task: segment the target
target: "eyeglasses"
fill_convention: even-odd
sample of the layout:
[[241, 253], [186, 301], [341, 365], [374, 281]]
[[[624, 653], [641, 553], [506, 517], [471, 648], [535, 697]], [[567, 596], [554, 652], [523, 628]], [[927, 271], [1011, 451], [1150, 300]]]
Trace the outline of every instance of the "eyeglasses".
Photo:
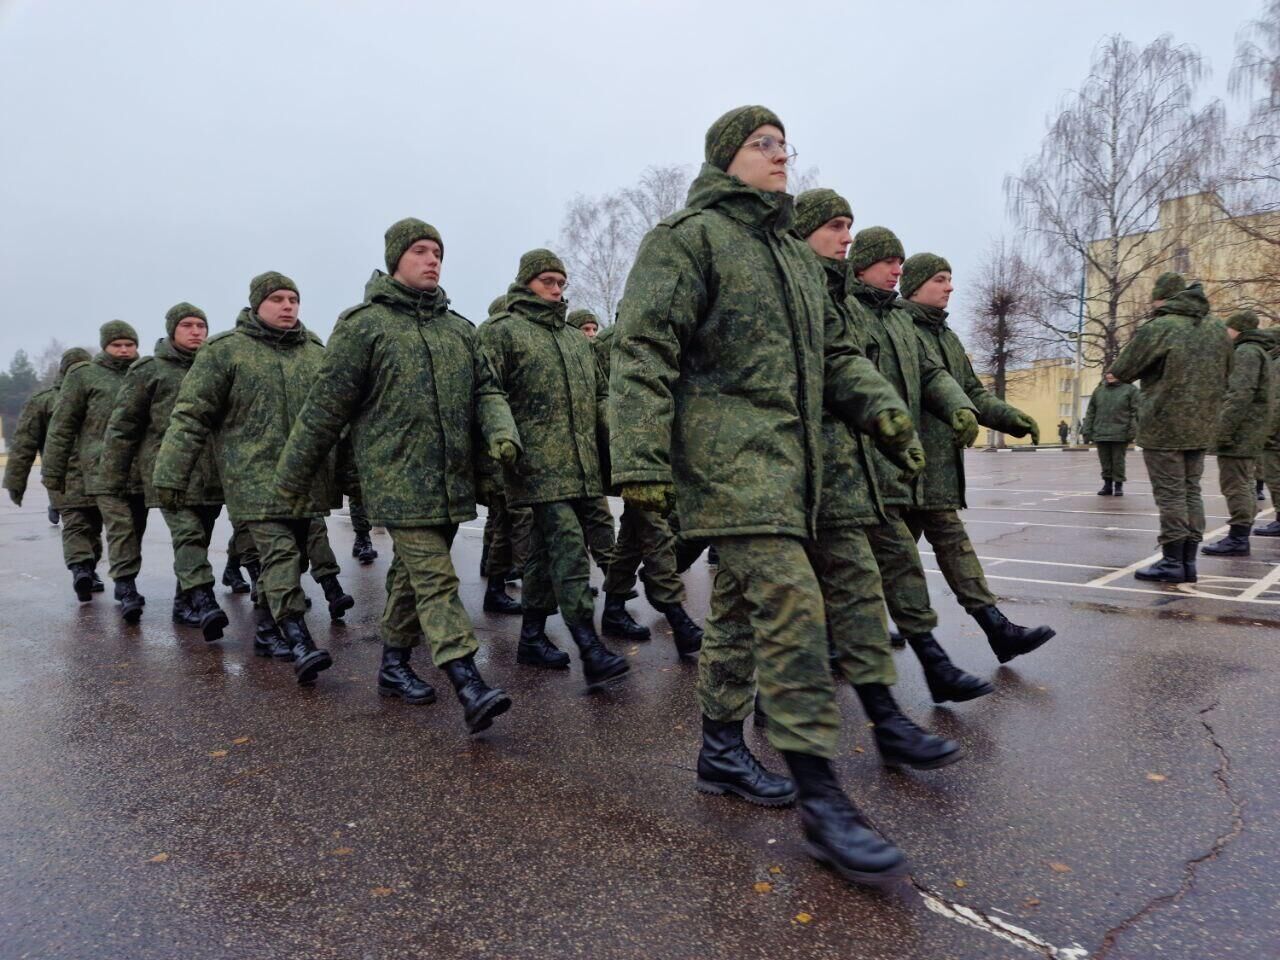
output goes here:
[[541, 275], [534, 278], [535, 282], [556, 288], [562, 290], [567, 290], [569, 284], [566, 278], [559, 278], [552, 275]]
[[744, 146], [756, 145], [768, 159], [773, 159], [784, 155], [787, 165], [794, 164], [798, 153], [790, 144], [771, 135], [764, 135], [752, 140], [747, 141]]

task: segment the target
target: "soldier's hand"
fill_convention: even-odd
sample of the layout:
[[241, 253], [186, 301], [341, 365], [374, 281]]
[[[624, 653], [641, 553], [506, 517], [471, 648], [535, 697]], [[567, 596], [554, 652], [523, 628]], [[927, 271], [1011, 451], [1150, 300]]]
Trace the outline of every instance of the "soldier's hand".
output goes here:
[[909, 414], [903, 410], [886, 410], [876, 415], [874, 423], [875, 427], [875, 437], [884, 447], [905, 447], [914, 439], [915, 431]]
[[515, 464], [519, 455], [519, 449], [512, 440], [500, 439], [490, 444], [488, 450], [490, 458], [504, 465], [509, 466]]
[[977, 438], [979, 430], [979, 426], [975, 415], [972, 410], [962, 408], [952, 412], [950, 424], [955, 434], [955, 442], [957, 446], [966, 447], [972, 445]]
[[179, 510], [183, 507], [185, 500], [185, 491], [180, 489], [161, 487], [155, 487], [156, 497], [162, 509], [172, 512]]
[[491, 506], [500, 490], [499, 483], [491, 476], [483, 474], [477, 477], [477, 502], [487, 507]]
[[1032, 444], [1038, 446], [1040, 439], [1040, 432], [1037, 422], [1031, 417], [1024, 413], [1020, 413], [1015, 420], [1016, 424], [1021, 436], [1030, 435]]
[[310, 492], [298, 492], [281, 487], [277, 487], [277, 494], [286, 508], [290, 516], [302, 516], [312, 511], [312, 497]]
[[16, 507], [21, 507], [24, 494], [24, 490], [20, 490], [8, 489], [8, 494], [10, 499]]
[[52, 493], [64, 494], [65, 481], [60, 479], [54, 479], [42, 475], [41, 481], [43, 486]]
[[674, 484], [655, 482], [651, 483], [628, 484], [621, 487], [621, 495], [625, 502], [640, 510], [654, 512], [667, 517], [675, 506], [675, 493]]
[[913, 437], [906, 446], [897, 448], [881, 447], [882, 451], [890, 461], [902, 471], [899, 478], [904, 482], [908, 482], [914, 479], [922, 473], [926, 465], [925, 452], [918, 438]]

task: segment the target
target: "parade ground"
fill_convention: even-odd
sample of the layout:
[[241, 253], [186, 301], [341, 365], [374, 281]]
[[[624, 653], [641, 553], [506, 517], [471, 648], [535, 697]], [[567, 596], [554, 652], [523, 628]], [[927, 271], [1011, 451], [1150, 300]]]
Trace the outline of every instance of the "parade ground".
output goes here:
[[[482, 736], [468, 737], [448, 683], [420, 648], [414, 663], [440, 694], [433, 706], [411, 706], [376, 695], [377, 625], [392, 542], [376, 529], [377, 563], [363, 568], [350, 559], [351, 527], [345, 512], [329, 517], [330, 534], [356, 605], [344, 623], [329, 624], [320, 588], [308, 577], [313, 635], [336, 659], [313, 689], [298, 690], [290, 666], [253, 657], [250, 600], [217, 589], [232, 625], [213, 646], [169, 620], [174, 587], [168, 531], [153, 510], [138, 584], [148, 603], [140, 625], [123, 624], [109, 591], [78, 605], [34, 477], [23, 509], [0, 505], [0, 960], [130, 960], [468, 958], [751, 958], [1253, 960], [1280, 956], [1280, 709], [1280, 541], [1254, 537], [1251, 558], [1201, 560], [1198, 584], [1163, 587], [1134, 580], [1132, 571], [1155, 556], [1157, 519], [1140, 453], [1130, 451], [1125, 498], [1102, 498], [1092, 452], [969, 452], [967, 527], [1005, 612], [1020, 624], [1050, 623], [1058, 636], [1042, 649], [1001, 668], [938, 574], [930, 573], [942, 641], [960, 666], [994, 681], [994, 695], [950, 708], [934, 708], [911, 652], [898, 653], [898, 702], [920, 723], [963, 742], [968, 757], [945, 770], [903, 775], [882, 768], [852, 689], [838, 693], [846, 723], [837, 768], [855, 802], [911, 859], [912, 881], [886, 893], [851, 887], [805, 855], [794, 811], [763, 809], [693, 790], [700, 722], [693, 694], [696, 667], [678, 661], [664, 619], [640, 598], [628, 606], [655, 634], [647, 644], [613, 645], [633, 662], [628, 680], [589, 695], [575, 654], [571, 672], [547, 674], [514, 664], [519, 619], [481, 613], [481, 519], [463, 527], [453, 547], [466, 605], [479, 629], [483, 676], [511, 693], [515, 706]], [[692, 616], [705, 619], [713, 571], [701, 560], [686, 576]], [[1204, 478], [1211, 540], [1227, 524], [1212, 457]], [[784, 764], [748, 722], [748, 742], [770, 768]], [[215, 534], [213, 563], [221, 571], [229, 528], [224, 515]], [[561, 648], [572, 647], [557, 617], [548, 628]]]

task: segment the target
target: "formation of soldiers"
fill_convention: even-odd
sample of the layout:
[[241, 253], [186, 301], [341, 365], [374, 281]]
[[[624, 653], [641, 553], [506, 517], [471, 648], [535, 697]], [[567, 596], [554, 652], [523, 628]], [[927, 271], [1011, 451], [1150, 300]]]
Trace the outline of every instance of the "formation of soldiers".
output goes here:
[[[513, 702], [476, 669], [477, 641], [449, 552], [458, 528], [486, 504], [484, 610], [522, 617], [514, 660], [527, 669], [568, 670], [573, 660], [546, 633], [548, 617], [561, 614], [588, 685], [623, 682], [630, 666], [603, 639], [642, 640], [650, 634], [625, 607], [638, 588], [669, 623], [677, 655], [697, 663], [696, 699], [703, 719], [695, 787], [766, 806], [797, 805], [810, 852], [850, 880], [878, 884], [906, 873], [905, 855], [871, 826], [838, 782], [832, 765], [840, 724], [835, 685], [848, 681], [864, 707], [885, 764], [928, 771], [960, 760], [962, 746], [919, 727], [894, 700], [894, 645], [911, 648], [935, 703], [970, 701], [993, 692], [992, 683], [959, 669], [942, 646], [917, 544], [923, 534], [956, 598], [982, 629], [1001, 664], [1046, 644], [1054, 630], [1011, 623], [992, 594], [958, 512], [966, 506], [963, 453], [983, 426], [1039, 442], [1036, 422], [983, 388], [947, 320], [953, 273], [943, 256], [907, 251], [884, 226], [853, 231], [852, 205], [833, 189], [785, 192], [793, 156], [782, 121], [763, 106], [742, 106], [723, 115], [707, 131], [704, 162], [684, 208], [645, 236], [613, 325], [566, 304], [567, 267], [551, 250], [530, 250], [478, 329], [452, 309], [440, 282], [446, 243], [437, 228], [413, 217], [393, 224], [360, 303], [341, 314], [326, 345], [301, 323], [298, 285], [277, 271], [254, 277], [234, 329], [209, 337], [206, 315], [188, 302], [172, 307], [153, 355], [139, 358], [137, 332], [119, 320], [102, 326], [100, 354], [67, 351], [55, 388], [31, 398], [3, 482], [19, 505], [37, 452], [43, 450], [42, 479], [63, 519], [64, 558], [81, 602], [97, 591], [102, 530], [121, 616], [137, 623], [146, 604], [136, 585], [148, 509], [159, 508], [174, 541], [174, 620], [217, 642], [229, 624], [216, 596], [207, 549], [222, 505], [235, 527], [223, 584], [254, 596], [254, 653], [291, 663], [299, 684], [313, 684], [333, 659], [311, 636], [300, 578], [309, 566], [337, 619], [351, 606], [325, 535], [324, 516], [350, 496], [360, 559], [372, 560], [368, 523], [386, 527], [394, 547], [386, 582], [377, 691], [415, 705], [437, 698], [411, 660], [421, 643], [455, 690], [469, 732], [486, 730]], [[1173, 351], [1198, 348], [1178, 324], [1195, 285], [1171, 296], [1144, 331], [1168, 324], [1169, 335], [1140, 335], [1112, 370], [1119, 380], [1176, 372]], [[710, 612], [702, 628], [688, 614], [681, 574], [709, 547], [717, 564]], [[751, 714], [786, 761], [787, 774], [769, 770], [747, 748], [742, 727]], [[604, 610], [597, 630], [591, 562], [603, 569]], [[605, 494], [625, 502], [617, 534]], [[1089, 421], [1100, 440], [1110, 413]]]

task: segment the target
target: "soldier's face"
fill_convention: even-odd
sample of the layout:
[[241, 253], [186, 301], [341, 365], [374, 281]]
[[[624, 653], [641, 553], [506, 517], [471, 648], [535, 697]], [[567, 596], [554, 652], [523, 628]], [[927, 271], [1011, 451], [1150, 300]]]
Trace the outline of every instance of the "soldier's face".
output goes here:
[[1109, 372], [1105, 374], [1105, 381], [1109, 384], [1113, 384], [1117, 382], [1115, 376]]
[[1240, 333], [1241, 332], [1229, 326], [1227, 329], [1227, 333], [1229, 340], [1234, 341], [1239, 337]]
[[567, 286], [567, 281], [565, 275], [556, 271], [547, 271], [529, 280], [529, 287], [532, 292], [543, 300], [554, 303], [559, 302], [562, 298], [563, 291]]
[[416, 290], [434, 291], [439, 285], [442, 262], [442, 249], [435, 240], [425, 239], [413, 243], [401, 257], [394, 274], [394, 279]]
[[291, 329], [298, 324], [299, 298], [297, 294], [288, 290], [281, 290], [273, 293], [262, 302], [257, 311], [259, 318], [269, 326], [278, 329]]
[[857, 276], [861, 281], [871, 286], [885, 291], [892, 290], [896, 287], [902, 272], [903, 258], [893, 257], [876, 262], [860, 272]]
[[581, 327], [582, 332], [590, 339], [594, 339], [598, 333], [598, 326], [594, 323], [588, 322]]
[[104, 350], [108, 355], [118, 359], [131, 359], [136, 358], [138, 354], [136, 341], [127, 339], [116, 339], [107, 344]]
[[854, 221], [850, 218], [841, 216], [829, 220], [808, 236], [807, 241], [816, 254], [825, 258], [841, 260], [846, 259], [848, 250], [852, 242], [851, 229]]
[[172, 338], [175, 345], [184, 350], [195, 351], [207, 339], [208, 331], [207, 323], [199, 318], [194, 316], [182, 318], [177, 325]]
[[953, 292], [952, 277], [950, 271], [941, 271], [929, 279], [912, 295], [911, 300], [923, 305], [943, 309], [947, 307], [951, 293]]
[[735, 155], [727, 170], [730, 175], [735, 176], [749, 186], [767, 192], [785, 192], [787, 185], [787, 156], [785, 150], [777, 149], [768, 154], [760, 145], [760, 137], [771, 137], [774, 141], [785, 142], [782, 131], [772, 124], [766, 124], [753, 131]]

